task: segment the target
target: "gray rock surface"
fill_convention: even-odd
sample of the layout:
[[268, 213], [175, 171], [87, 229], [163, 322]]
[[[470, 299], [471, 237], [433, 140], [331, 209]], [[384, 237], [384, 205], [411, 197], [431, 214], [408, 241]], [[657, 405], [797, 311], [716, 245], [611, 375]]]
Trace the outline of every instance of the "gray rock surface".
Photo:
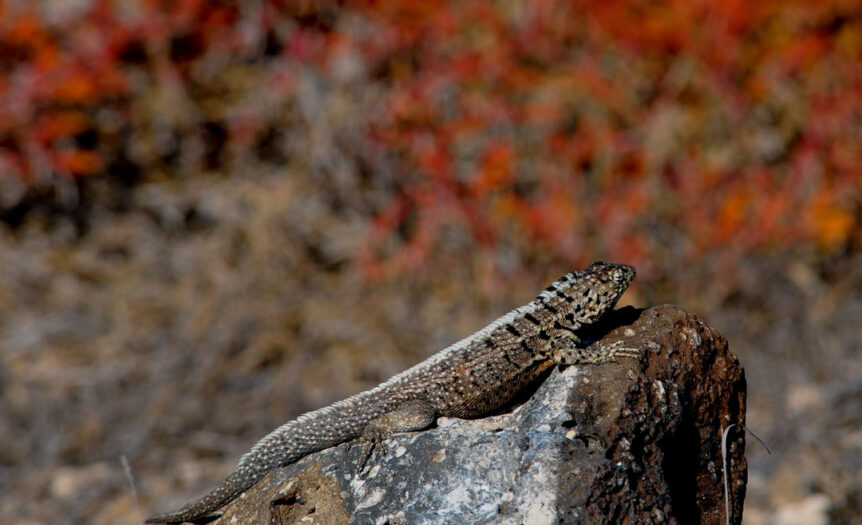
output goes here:
[[[293, 465], [274, 471], [228, 507], [217, 523], [423, 524], [688, 523], [724, 523], [724, 498], [720, 448], [722, 428], [733, 423], [744, 423], [746, 385], [743, 371], [720, 334], [672, 305], [642, 310], [623, 308], [608, 318], [597, 336], [641, 349], [644, 355], [640, 362], [628, 359], [616, 364], [555, 369], [508, 412], [476, 420], [440, 419], [437, 427], [424, 432], [399, 434], [383, 442], [361, 471], [357, 467], [363, 447], [342, 445], [307, 457]], [[733, 430], [728, 441], [731, 470], [731, 523], [740, 523], [746, 482], [743, 433]]]

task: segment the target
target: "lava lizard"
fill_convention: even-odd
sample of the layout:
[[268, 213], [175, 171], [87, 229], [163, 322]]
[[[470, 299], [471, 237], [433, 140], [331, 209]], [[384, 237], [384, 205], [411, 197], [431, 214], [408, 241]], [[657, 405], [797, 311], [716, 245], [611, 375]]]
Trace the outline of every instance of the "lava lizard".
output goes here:
[[433, 425], [439, 416], [473, 418], [490, 414], [509, 403], [519, 392], [554, 364], [600, 364], [615, 361], [617, 357], [638, 357], [639, 351], [616, 344], [582, 341], [578, 329], [594, 324], [612, 309], [635, 277], [635, 268], [626, 265], [596, 262], [583, 271], [564, 275], [541, 292], [533, 301], [508, 313], [472, 335], [452, 345], [374, 388], [299, 417], [281, 426], [257, 442], [239, 461], [237, 468], [214, 490], [177, 511], [148, 517], [147, 523], [178, 523], [205, 518], [237, 497], [273, 469], [296, 462], [308, 454], [359, 438], [369, 442], [377, 442], [395, 432], [423, 430]]

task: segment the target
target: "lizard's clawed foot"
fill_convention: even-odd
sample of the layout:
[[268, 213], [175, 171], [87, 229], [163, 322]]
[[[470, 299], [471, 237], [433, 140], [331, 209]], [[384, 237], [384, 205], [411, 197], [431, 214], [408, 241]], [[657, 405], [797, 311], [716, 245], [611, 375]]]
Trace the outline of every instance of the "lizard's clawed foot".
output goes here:
[[642, 354], [639, 348], [625, 346], [625, 341], [618, 341], [609, 344], [598, 342], [591, 344], [586, 347], [580, 347], [572, 346], [560, 349], [556, 357], [556, 362], [563, 365], [578, 364], [601, 364], [617, 362], [619, 358], [628, 358], [639, 359]]
[[365, 429], [359, 439], [364, 444], [357, 465], [357, 470], [362, 471], [375, 449], [383, 451], [382, 441], [392, 436], [392, 432], [387, 429], [376, 425], [370, 424]]

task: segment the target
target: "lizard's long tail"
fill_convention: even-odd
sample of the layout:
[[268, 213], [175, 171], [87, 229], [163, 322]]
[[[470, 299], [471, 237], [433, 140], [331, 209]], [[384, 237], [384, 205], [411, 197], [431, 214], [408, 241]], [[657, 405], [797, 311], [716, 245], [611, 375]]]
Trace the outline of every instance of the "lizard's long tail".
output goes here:
[[385, 390], [380, 388], [356, 395], [322, 409], [307, 413], [281, 426], [263, 438], [240, 460], [236, 470], [215, 489], [199, 499], [188, 504], [178, 511], [151, 516], [146, 519], [146, 523], [180, 523], [204, 518], [234, 499], [275, 468], [293, 463], [308, 454], [357, 438], [369, 421], [385, 413], [399, 402], [392, 396], [387, 396]]
[[[312, 412], [299, 420], [294, 420], [280, 427], [262, 439], [245, 455], [241, 458], [235, 471], [231, 474], [215, 489], [177, 511], [152, 516], [146, 519], [146, 523], [180, 523], [204, 518], [213, 512], [231, 501], [252, 486], [274, 468], [292, 463], [310, 453], [353, 438], [353, 432], [339, 428], [327, 428], [327, 439], [323, 439], [315, 432], [318, 426], [324, 426]], [[304, 420], [307, 424], [301, 425]]]
[[254, 478], [241, 475], [236, 471], [229, 476], [215, 489], [199, 499], [188, 504], [176, 511], [152, 516], [146, 519], [146, 523], [179, 523], [203, 518], [235, 498], [255, 483], [264, 473]]

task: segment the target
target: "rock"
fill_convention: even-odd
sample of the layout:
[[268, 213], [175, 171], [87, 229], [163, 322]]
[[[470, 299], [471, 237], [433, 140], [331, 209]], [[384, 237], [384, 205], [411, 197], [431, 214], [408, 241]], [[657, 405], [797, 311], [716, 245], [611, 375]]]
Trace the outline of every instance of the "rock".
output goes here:
[[[385, 441], [360, 472], [357, 468], [363, 447], [344, 445], [310, 455], [297, 463], [273, 472], [228, 506], [217, 523], [260, 523], [381, 524], [465, 523], [542, 524], [565, 523], [724, 523], [725, 509], [722, 471], [721, 434], [728, 425], [744, 423], [746, 387], [744, 372], [721, 335], [694, 316], [668, 305], [642, 310], [623, 308], [611, 314], [596, 333], [606, 342], [620, 341], [643, 352], [643, 360], [624, 359], [618, 364], [556, 368], [514, 410], [477, 420], [440, 419], [437, 427], [423, 432], [398, 434]], [[747, 478], [743, 432], [736, 426], [728, 436], [731, 482], [731, 523], [740, 524]]]

